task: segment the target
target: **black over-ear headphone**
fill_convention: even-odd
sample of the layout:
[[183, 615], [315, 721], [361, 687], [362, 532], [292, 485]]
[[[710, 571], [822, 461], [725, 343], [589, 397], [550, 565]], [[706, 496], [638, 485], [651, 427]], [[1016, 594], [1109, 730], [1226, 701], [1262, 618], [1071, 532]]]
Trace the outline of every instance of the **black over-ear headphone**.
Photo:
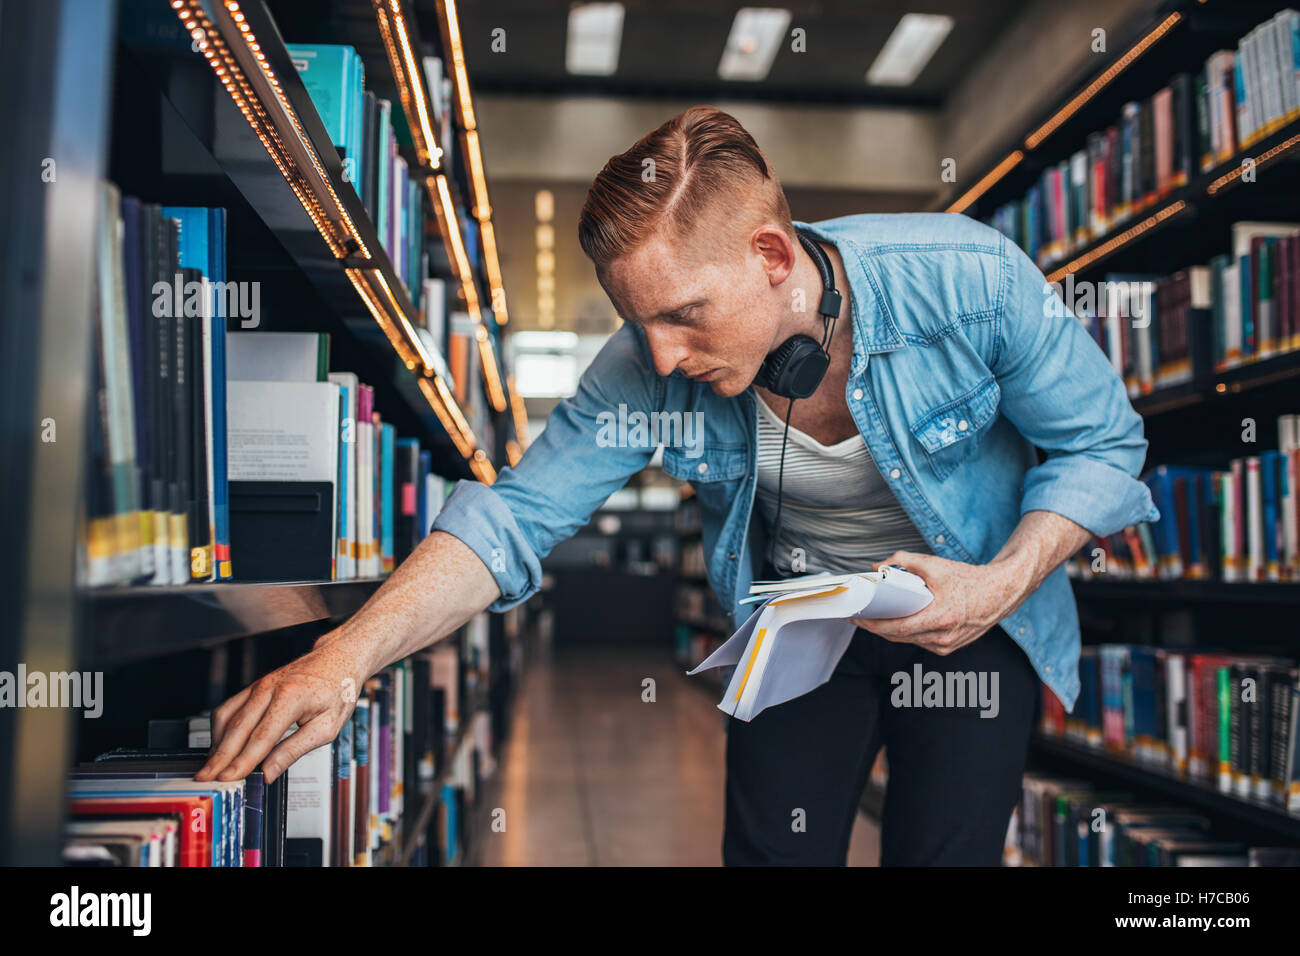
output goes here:
[[755, 384], [789, 400], [781, 451], [775, 519], [768, 550], [768, 563], [773, 565], [774, 550], [781, 526], [784, 461], [794, 399], [810, 397], [821, 382], [829, 366], [829, 344], [842, 303], [841, 295], [835, 290], [833, 270], [829, 258], [814, 239], [801, 230], [795, 229], [799, 240], [817, 267], [823, 286], [818, 309], [824, 320], [824, 334], [820, 345], [810, 336], [798, 334], [789, 338], [765, 359], [755, 380]]
[[809, 336], [801, 334], [794, 335], [784, 342], [764, 360], [754, 383], [782, 397], [793, 399], [809, 397], [814, 392], [826, 373], [830, 360], [828, 347], [841, 306], [842, 298], [835, 288], [833, 271], [828, 257], [814, 239], [800, 230], [795, 230], [798, 238], [818, 269], [823, 285], [818, 311], [824, 317], [825, 329], [821, 344]]

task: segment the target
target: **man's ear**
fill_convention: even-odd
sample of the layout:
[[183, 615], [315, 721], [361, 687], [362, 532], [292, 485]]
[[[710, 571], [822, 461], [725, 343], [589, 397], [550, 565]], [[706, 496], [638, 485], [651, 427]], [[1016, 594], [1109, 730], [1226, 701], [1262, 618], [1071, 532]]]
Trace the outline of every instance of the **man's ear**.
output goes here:
[[762, 261], [771, 285], [776, 286], [785, 281], [794, 269], [796, 258], [794, 243], [784, 231], [774, 226], [765, 225], [759, 227], [751, 234], [750, 243], [751, 249]]

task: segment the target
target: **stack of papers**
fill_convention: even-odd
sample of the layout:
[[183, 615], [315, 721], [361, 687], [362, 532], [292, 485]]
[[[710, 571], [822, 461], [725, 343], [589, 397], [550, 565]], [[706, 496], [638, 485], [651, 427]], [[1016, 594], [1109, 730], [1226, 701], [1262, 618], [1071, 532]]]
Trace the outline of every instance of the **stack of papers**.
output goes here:
[[934, 598], [922, 579], [898, 568], [885, 568], [879, 571], [844, 575], [813, 575], [776, 582], [757, 582], [751, 589], [749, 602], [762, 602], [741, 628], [689, 674], [721, 666], [737, 665], [719, 709], [747, 722], [763, 710], [805, 694], [828, 681], [857, 629], [849, 618], [896, 618], [911, 615], [928, 605]]

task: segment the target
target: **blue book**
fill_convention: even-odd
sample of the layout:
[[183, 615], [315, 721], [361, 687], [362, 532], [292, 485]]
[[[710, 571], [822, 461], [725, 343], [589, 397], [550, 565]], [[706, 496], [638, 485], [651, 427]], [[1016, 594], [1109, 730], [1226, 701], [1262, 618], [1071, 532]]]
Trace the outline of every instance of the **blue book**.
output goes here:
[[426, 493], [427, 477], [431, 472], [431, 451], [420, 450], [418, 464], [418, 472], [417, 497], [418, 501], [417, 518], [419, 524], [418, 539], [421, 540], [430, 533], [430, 525], [433, 519], [429, 513], [429, 501]]
[[381, 243], [386, 247], [391, 213], [391, 202], [390, 183], [392, 168], [393, 140], [391, 122], [391, 101], [384, 99], [378, 99], [377, 180], [375, 229]]
[[395, 425], [384, 423], [382, 427], [381, 466], [381, 523], [380, 527], [381, 565], [383, 574], [391, 573], [395, 566], [394, 553], [394, 456], [396, 433]]
[[1278, 536], [1280, 492], [1279, 473], [1282, 461], [1281, 453], [1275, 450], [1261, 452], [1259, 456], [1260, 464], [1264, 554], [1265, 560], [1265, 577], [1269, 580], [1279, 580], [1279, 559]]
[[446, 811], [444, 817], [446, 828], [444, 835], [444, 859], [446, 864], [450, 864], [455, 861], [459, 853], [458, 839], [459, 831], [459, 816], [456, 789], [451, 783], [444, 783], [441, 790], [441, 799]]
[[[286, 44], [286, 48], [318, 113], [332, 144], [346, 157], [355, 157], [355, 152], [348, 152], [347, 148], [352, 139], [351, 88], [354, 77], [356, 53], [351, 46], [330, 44]], [[348, 166], [349, 176], [355, 178], [356, 168]]]
[[[351, 435], [346, 435], [347, 440], [340, 440], [338, 495], [338, 528], [333, 565], [335, 578], [350, 578], [354, 576], [343, 560], [348, 556], [344, 550], [348, 545], [348, 533], [351, 502], [353, 496], [350, 484], [350, 460], [353, 453], [354, 442]], [[343, 428], [355, 429], [355, 424], [348, 426], [349, 420], [354, 414], [354, 410], [349, 407], [350, 388], [340, 382], [340, 438], [344, 437]]]
[[1256, 350], [1253, 306], [1255, 301], [1254, 290], [1254, 283], [1252, 283], [1251, 256], [1247, 253], [1237, 258], [1239, 280], [1238, 284], [1241, 307], [1241, 353], [1243, 359], [1254, 354]]
[[242, 286], [227, 288], [226, 242], [227, 218], [225, 208], [164, 206], [161, 214], [179, 221], [179, 258], [181, 268], [197, 268], [213, 285], [213, 300], [216, 310], [211, 323], [211, 369], [207, 378], [211, 388], [211, 419], [209, 432], [212, 485], [210, 491], [212, 506], [211, 525], [214, 577], [219, 581], [232, 579], [227, 453], [226, 362], [226, 333], [230, 310], [237, 306], [241, 318], [252, 303], [245, 301]]
[[360, 196], [363, 171], [362, 165], [364, 161], [363, 132], [364, 67], [361, 57], [349, 47], [350, 57], [351, 74], [347, 89], [349, 99], [348, 110], [349, 122], [347, 138], [344, 145], [346, 155], [350, 162], [350, 180], [355, 192]]

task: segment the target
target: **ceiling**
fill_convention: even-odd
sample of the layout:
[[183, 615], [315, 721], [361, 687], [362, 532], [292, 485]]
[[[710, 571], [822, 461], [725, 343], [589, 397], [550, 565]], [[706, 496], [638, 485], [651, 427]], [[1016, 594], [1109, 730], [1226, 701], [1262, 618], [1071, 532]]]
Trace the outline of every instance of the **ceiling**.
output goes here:
[[[609, 77], [572, 76], [565, 71], [565, 57], [569, 3], [565, 0], [494, 0], [490, 3], [462, 2], [458, 7], [467, 64], [477, 93], [592, 94], [696, 99], [763, 99], [828, 103], [938, 107], [992, 45], [999, 34], [1028, 4], [1027, 0], [930, 0], [921, 6], [909, 0], [818, 0], [780, 4], [793, 12], [791, 27], [806, 30], [806, 52], [793, 52], [789, 40], [780, 48], [767, 79], [759, 82], [721, 81], [716, 72], [735, 13], [754, 0], [624, 0], [623, 36], [617, 72]], [[942, 13], [955, 18], [955, 27], [914, 83], [908, 88], [868, 87], [864, 75], [903, 14], [909, 12]], [[415, 0], [422, 33], [434, 29], [435, 0]], [[492, 52], [493, 30], [505, 29], [505, 52]]]

